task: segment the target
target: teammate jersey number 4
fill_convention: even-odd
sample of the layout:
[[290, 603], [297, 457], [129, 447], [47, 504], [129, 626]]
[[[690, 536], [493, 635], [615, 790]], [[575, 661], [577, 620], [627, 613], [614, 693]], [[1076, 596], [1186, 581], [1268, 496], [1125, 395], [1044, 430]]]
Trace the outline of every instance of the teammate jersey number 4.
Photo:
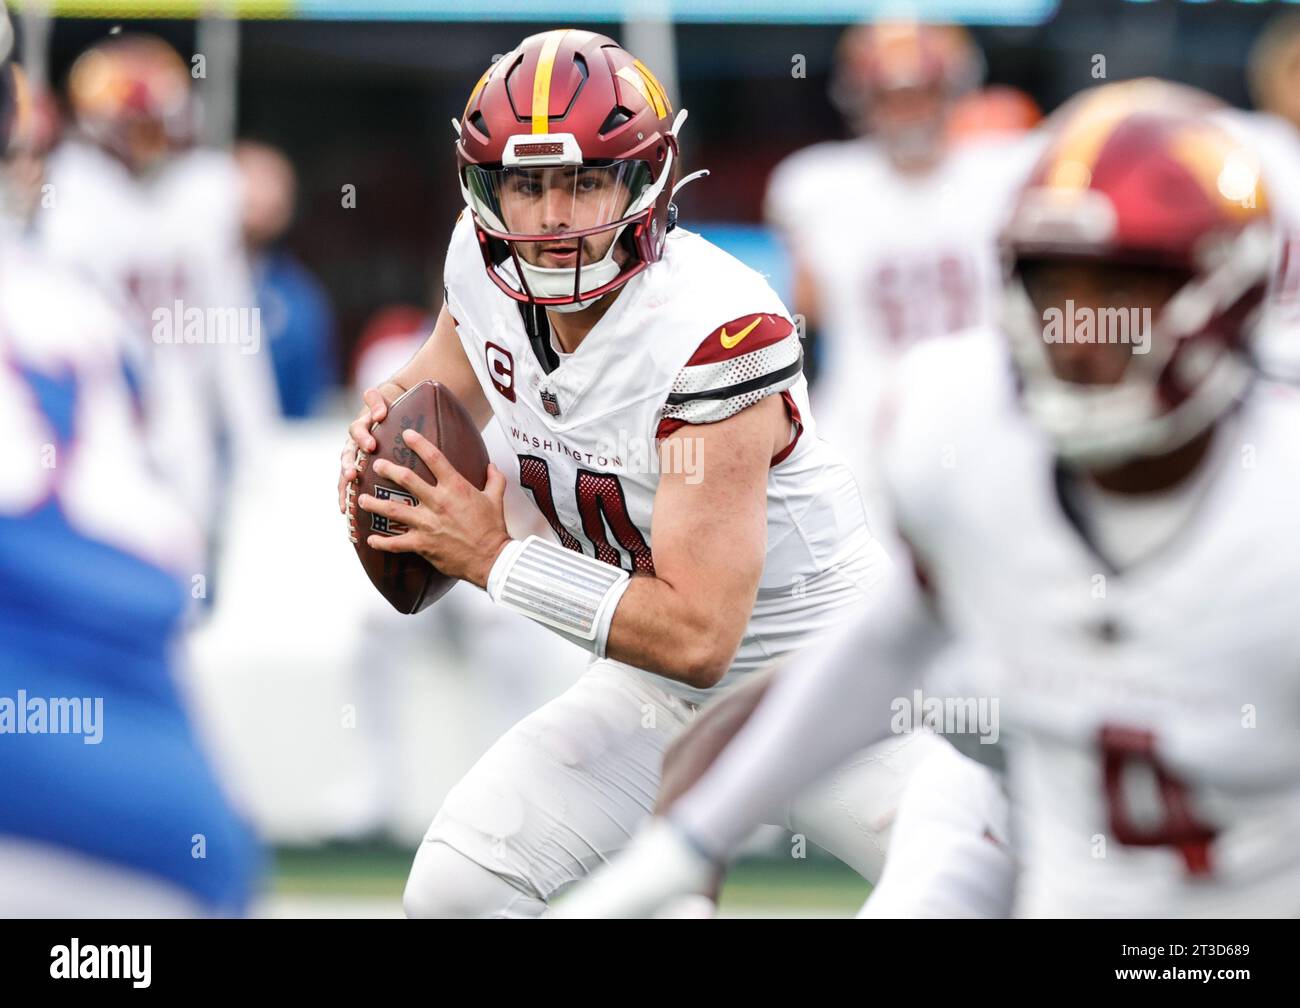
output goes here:
[[[628, 514], [625, 494], [617, 476], [578, 469], [574, 492], [585, 538], [592, 544], [594, 558], [627, 570], [618, 549], [610, 544], [606, 529], [612, 532], [617, 543], [631, 559], [631, 573], [654, 574], [654, 566], [650, 548]], [[521, 486], [530, 491], [538, 507], [564, 546], [577, 552], [587, 554], [578, 538], [562, 524], [556, 510], [549, 469], [545, 459], [530, 455], [519, 455]]]
[[[1214, 829], [1196, 819], [1192, 812], [1187, 787], [1156, 757], [1154, 735], [1146, 730], [1107, 723], [1102, 727], [1100, 735], [1104, 782], [1111, 831], [1118, 842], [1127, 846], [1150, 847], [1171, 846], [1179, 852], [1190, 875], [1205, 875], [1211, 872], [1209, 849], [1217, 833]], [[1154, 777], [1164, 814], [1163, 821], [1145, 827], [1139, 825], [1125, 798], [1123, 785], [1126, 771], [1143, 767]]]

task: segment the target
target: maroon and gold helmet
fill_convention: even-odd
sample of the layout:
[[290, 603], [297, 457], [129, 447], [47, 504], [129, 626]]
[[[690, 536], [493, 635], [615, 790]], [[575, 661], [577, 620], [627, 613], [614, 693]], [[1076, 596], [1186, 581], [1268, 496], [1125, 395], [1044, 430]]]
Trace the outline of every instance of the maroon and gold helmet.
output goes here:
[[68, 77], [68, 101], [79, 130], [97, 144], [126, 161], [132, 169], [144, 169], [190, 139], [193, 127], [193, 106], [190, 93], [190, 74], [177, 52], [163, 40], [151, 35], [113, 35], [89, 48], [75, 61]]
[[[1224, 106], [1203, 92], [1151, 79], [1101, 86], [1069, 102], [1049, 120], [1050, 142], [1017, 200], [1000, 239], [1009, 268], [1004, 315], [1031, 416], [1052, 436], [1062, 457], [1088, 463], [1117, 463], [1174, 449], [1206, 429], [1238, 399], [1251, 378], [1255, 323], [1275, 264], [1276, 238], [1255, 152], [1246, 141], [1229, 132], [1217, 114]], [[1078, 384], [1057, 377], [1050, 365], [1044, 322], [1031, 303], [1016, 265], [1045, 260], [1162, 268], [1188, 278], [1156, 314], [1140, 350], [1136, 344], [1121, 381], [1113, 385]]]
[[686, 112], [674, 115], [665, 90], [648, 68], [608, 37], [577, 29], [559, 29], [531, 36], [493, 65], [476, 84], [456, 128], [459, 178], [491, 279], [512, 299], [562, 311], [579, 310], [618, 288], [661, 257], [670, 222], [669, 211], [678, 161], [677, 133]]

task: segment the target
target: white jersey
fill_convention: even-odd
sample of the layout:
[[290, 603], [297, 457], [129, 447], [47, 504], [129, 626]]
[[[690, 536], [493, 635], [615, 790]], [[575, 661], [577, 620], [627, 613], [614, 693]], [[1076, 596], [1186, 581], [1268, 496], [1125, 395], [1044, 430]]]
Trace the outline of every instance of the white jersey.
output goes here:
[[[729, 677], [757, 668], [803, 645], [837, 621], [879, 575], [883, 556], [867, 531], [857, 488], [842, 460], [815, 436], [806, 396], [798, 336], [783, 304], [759, 275], [697, 235], [678, 228], [668, 236], [663, 258], [629, 281], [574, 354], [564, 356], [550, 373], [535, 356], [516, 303], [499, 291], [485, 271], [470, 217], [463, 214], [452, 234], [444, 275], [448, 310], [497, 419], [520, 458], [519, 479], [564, 545], [638, 574], [654, 572], [651, 518], [660, 475], [657, 440], [683, 424], [718, 422], [772, 393], [785, 396], [792, 420], [792, 445], [774, 460], [768, 479], [767, 552], [755, 609]], [[708, 462], [692, 455], [693, 440], [679, 438], [683, 451], [670, 461], [691, 479]], [[668, 680], [659, 683], [687, 699], [700, 700], [708, 693]]]
[[1097, 552], [1069, 514], [1086, 514], [1089, 498], [1054, 465], [1051, 448], [1018, 409], [1005, 341], [980, 331], [915, 350], [902, 365], [885, 461], [899, 522], [914, 547], [946, 621], [959, 634], [991, 649], [999, 661], [995, 680], [1015, 811], [1014, 838], [1022, 864], [1017, 912], [1026, 915], [1295, 915], [1300, 912], [1300, 858], [1294, 841], [1300, 822], [1300, 563], [1300, 395], [1261, 380], [1235, 415], [1221, 422], [1192, 507], [1164, 509], [1183, 524], [1143, 558], [1119, 570]]
[[246, 461], [278, 413], [268, 352], [261, 344], [260, 318], [255, 314], [249, 272], [241, 249], [239, 178], [229, 157], [216, 151], [194, 151], [176, 157], [145, 178], [132, 175], [122, 163], [94, 146], [73, 140], [61, 145], [48, 162], [48, 201], [35, 216], [36, 235], [47, 255], [89, 280], [118, 307], [136, 338], [129, 350], [141, 367], [153, 452], [201, 521], [209, 522], [218, 492], [218, 437], [227, 437], [232, 461]]
[[[123, 319], [94, 288], [53, 264], [23, 241], [6, 239], [0, 243], [0, 419], [21, 462], [0, 483], [0, 519], [34, 520], [52, 511], [72, 538], [135, 557], [176, 577], [190, 577], [200, 557], [198, 532], [142, 453], [133, 449], [142, 439], [123, 353], [129, 336]], [[76, 586], [61, 582], [78, 564], [65, 562], [66, 544], [53, 530], [40, 536], [41, 561], [21, 573], [27, 583], [22, 602], [54, 613], [66, 609], [70, 590], [90, 594], [104, 585], [83, 565]], [[95, 598], [89, 612], [74, 604], [71, 611], [83, 622], [93, 622], [109, 598]], [[152, 599], [133, 597], [143, 611]], [[135, 631], [143, 639], [147, 628]]]
[[963, 146], [946, 155], [933, 170], [916, 176], [898, 172], [875, 142], [863, 139], [822, 143], [796, 153], [778, 165], [769, 182], [765, 215], [814, 280], [818, 299], [821, 370], [813, 398], [821, 418], [823, 436], [849, 454], [871, 503], [873, 478], [862, 449], [896, 355], [917, 342], [996, 322], [1000, 301], [1000, 268], [995, 242], [1017, 184], [1027, 174], [1040, 143], [1036, 135]]

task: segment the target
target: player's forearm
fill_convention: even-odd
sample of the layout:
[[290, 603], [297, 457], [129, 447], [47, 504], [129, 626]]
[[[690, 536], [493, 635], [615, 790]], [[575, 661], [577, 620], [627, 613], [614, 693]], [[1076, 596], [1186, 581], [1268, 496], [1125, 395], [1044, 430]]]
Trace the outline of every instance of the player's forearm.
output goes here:
[[669, 817], [714, 857], [724, 860], [755, 827], [772, 819], [794, 796], [862, 748], [889, 735], [894, 699], [910, 689], [917, 673], [944, 637], [907, 575], [898, 574], [882, 596], [869, 602], [861, 617], [825, 645], [795, 659], [781, 671], [747, 723], [697, 783], [674, 806]]
[[659, 577], [634, 577], [615, 611], [606, 652], [609, 657], [699, 688], [709, 688], [717, 684], [729, 668], [742, 637], [745, 621], [743, 613], [738, 618], [716, 599], [712, 605], [693, 599]]

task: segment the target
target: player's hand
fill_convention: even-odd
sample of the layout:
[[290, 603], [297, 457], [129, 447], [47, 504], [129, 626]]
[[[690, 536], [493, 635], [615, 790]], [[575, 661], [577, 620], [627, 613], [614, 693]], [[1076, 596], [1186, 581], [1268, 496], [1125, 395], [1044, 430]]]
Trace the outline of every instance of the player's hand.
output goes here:
[[490, 463], [484, 491], [480, 491], [467, 481], [435, 445], [413, 429], [403, 431], [404, 442], [427, 464], [437, 483], [432, 486], [409, 469], [379, 458], [373, 463], [375, 474], [400, 486], [418, 501], [414, 506], [399, 500], [381, 500], [364, 493], [356, 499], [364, 510], [390, 518], [408, 527], [408, 531], [396, 536], [370, 535], [366, 542], [376, 550], [398, 553], [415, 552], [443, 573], [485, 588], [495, 558], [510, 540], [504, 517], [505, 476]]
[[370, 432], [371, 426], [387, 417], [388, 405], [383, 396], [378, 390], [372, 388], [365, 391], [363, 398], [366, 405], [348, 428], [348, 437], [340, 457], [340, 474], [338, 484], [339, 508], [341, 513], [347, 514], [347, 496], [349, 487], [357, 478], [356, 459], [358, 448], [372, 454], [377, 448], [377, 442]]
[[668, 819], [656, 817], [637, 833], [626, 848], [587, 880], [575, 886], [570, 896], [559, 901], [551, 916], [561, 918], [629, 918], [650, 917], [682, 897], [706, 892], [712, 887], [718, 867]]

